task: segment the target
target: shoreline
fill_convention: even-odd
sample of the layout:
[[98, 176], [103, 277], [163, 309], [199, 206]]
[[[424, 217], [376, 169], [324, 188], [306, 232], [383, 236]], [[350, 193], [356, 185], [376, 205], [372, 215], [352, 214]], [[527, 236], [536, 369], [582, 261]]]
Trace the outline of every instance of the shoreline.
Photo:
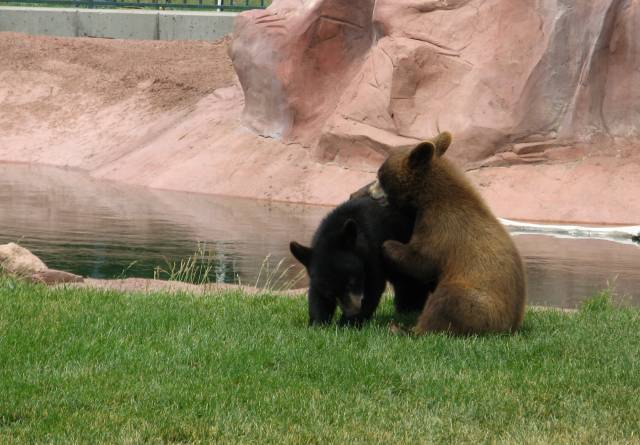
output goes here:
[[[259, 196], [254, 197], [248, 196], [193, 190], [176, 187], [166, 187], [142, 184], [133, 184], [126, 181], [101, 176], [96, 178], [90, 171], [82, 167], [65, 165], [64, 166], [47, 163], [24, 161], [17, 161], [0, 159], [0, 164], [50, 168], [58, 170], [68, 171], [85, 175], [92, 180], [108, 183], [120, 184], [134, 188], [141, 187], [146, 189], [227, 198], [264, 203], [272, 203], [296, 206], [320, 207], [330, 209], [340, 204], [340, 202], [333, 203], [301, 201], [295, 201]], [[504, 216], [494, 211], [494, 215], [507, 227], [520, 228], [529, 228], [517, 233], [523, 233], [530, 234], [543, 233], [547, 235], [561, 235], [570, 230], [584, 232], [610, 229], [613, 233], [618, 231], [613, 229], [635, 230], [635, 237], [640, 236], [640, 226], [637, 221], [609, 223], [605, 221], [561, 220], [557, 219], [515, 218]], [[624, 237], [617, 236], [609, 238], [599, 238], [613, 241]], [[552, 227], [559, 228], [557, 232], [547, 230]]]
[[[180, 280], [180, 278], [168, 279], [133, 277], [122, 276], [118, 278], [93, 278], [89, 276], [77, 275], [66, 271], [49, 268], [42, 260], [27, 249], [14, 243], [0, 245], [0, 279], [4, 276], [19, 280], [36, 284], [41, 284], [51, 288], [64, 288], [91, 289], [128, 294], [154, 294], [158, 293], [175, 294], [185, 293], [199, 296], [218, 293], [240, 293], [253, 296], [270, 295], [276, 295], [288, 297], [304, 297], [307, 292], [307, 287], [300, 287], [294, 283], [276, 283], [263, 285], [235, 283], [210, 282], [205, 279], [198, 279], [200, 284]], [[549, 304], [552, 300], [547, 298], [528, 305], [531, 309], [542, 308], [549, 308], [572, 311], [581, 300], [562, 300], [566, 304]], [[613, 288], [608, 288], [613, 292], [621, 297], [627, 295], [623, 293], [618, 294]], [[391, 290], [388, 286], [386, 293]]]

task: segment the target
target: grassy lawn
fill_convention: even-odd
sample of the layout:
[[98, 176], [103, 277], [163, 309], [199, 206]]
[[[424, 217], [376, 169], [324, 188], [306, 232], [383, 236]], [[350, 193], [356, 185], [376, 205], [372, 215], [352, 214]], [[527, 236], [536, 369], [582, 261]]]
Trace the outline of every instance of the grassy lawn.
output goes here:
[[523, 330], [516, 335], [466, 338], [394, 336], [387, 327], [394, 314], [387, 299], [373, 322], [362, 330], [330, 328], [310, 330], [306, 325], [306, 300], [273, 296], [252, 297], [236, 293], [198, 297], [187, 295], [131, 295], [82, 290], [54, 290], [2, 279], [0, 283], [0, 444], [10, 443], [435, 443], [640, 443], [640, 310], [613, 309], [604, 298], [595, 298], [576, 315], [554, 311], [528, 311]]

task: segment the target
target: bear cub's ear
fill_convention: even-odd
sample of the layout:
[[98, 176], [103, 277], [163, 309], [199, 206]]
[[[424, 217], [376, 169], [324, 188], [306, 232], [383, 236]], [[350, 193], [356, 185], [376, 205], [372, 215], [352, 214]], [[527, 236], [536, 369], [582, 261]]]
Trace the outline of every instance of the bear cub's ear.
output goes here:
[[311, 261], [312, 253], [312, 249], [308, 247], [302, 245], [294, 241], [290, 241], [290, 250], [293, 256], [301, 263], [308, 268]]
[[436, 151], [436, 147], [433, 143], [429, 141], [425, 141], [416, 146], [411, 152], [408, 159], [410, 168], [414, 169], [418, 169], [423, 168], [428, 166], [432, 159]]
[[357, 239], [357, 231], [358, 233], [357, 223], [352, 219], [348, 219], [344, 224], [342, 230], [342, 235], [343, 245], [346, 249], [350, 250], [355, 248]]
[[409, 155], [409, 166], [413, 169], [422, 168], [426, 167], [430, 163], [434, 156], [442, 157], [449, 147], [452, 141], [452, 134], [446, 131], [441, 133], [432, 141], [425, 141], [416, 146]]
[[452, 137], [451, 133], [445, 131], [441, 133], [435, 138], [434, 142], [436, 149], [436, 153], [438, 157], [443, 156], [446, 151], [449, 147], [452, 141]]

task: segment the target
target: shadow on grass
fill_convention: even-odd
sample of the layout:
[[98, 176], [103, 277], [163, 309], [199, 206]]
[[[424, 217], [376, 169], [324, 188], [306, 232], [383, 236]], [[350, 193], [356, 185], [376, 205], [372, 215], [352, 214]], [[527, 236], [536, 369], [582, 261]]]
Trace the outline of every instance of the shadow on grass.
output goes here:
[[414, 311], [416, 312], [402, 313], [391, 313], [387, 312], [378, 314], [375, 315], [372, 321], [375, 325], [385, 326], [391, 324], [389, 323], [394, 323], [405, 326], [413, 326], [417, 321], [420, 311]]
[[24, 420], [26, 418], [25, 417], [19, 414], [13, 413], [4, 413], [0, 414], [0, 428], [7, 427], [9, 427]]

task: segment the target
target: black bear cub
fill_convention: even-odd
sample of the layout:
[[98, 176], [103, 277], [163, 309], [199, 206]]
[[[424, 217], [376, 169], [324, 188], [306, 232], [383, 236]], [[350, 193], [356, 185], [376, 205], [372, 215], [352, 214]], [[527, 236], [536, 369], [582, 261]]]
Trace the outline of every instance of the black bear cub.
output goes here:
[[387, 240], [406, 242], [410, 239], [413, 228], [414, 216], [402, 213], [391, 206], [384, 206], [370, 197], [366, 196], [349, 200], [338, 206], [325, 217], [314, 234], [310, 248], [293, 241], [289, 244], [292, 255], [305, 266], [310, 279], [309, 292], [309, 325], [327, 324], [331, 321], [338, 305], [343, 313], [338, 324], [360, 326], [363, 322], [370, 319], [378, 306], [388, 279], [394, 287], [394, 304], [398, 312], [422, 311], [428, 294], [436, 285], [423, 283], [392, 270], [383, 263], [382, 244]]

